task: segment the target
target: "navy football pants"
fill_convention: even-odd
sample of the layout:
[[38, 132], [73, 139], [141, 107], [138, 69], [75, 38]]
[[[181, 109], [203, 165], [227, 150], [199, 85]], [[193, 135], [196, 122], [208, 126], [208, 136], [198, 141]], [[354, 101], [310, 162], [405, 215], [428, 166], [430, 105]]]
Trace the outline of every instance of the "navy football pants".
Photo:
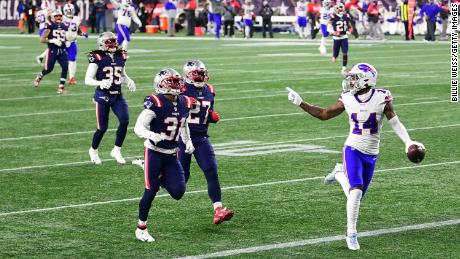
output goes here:
[[348, 38], [344, 38], [346, 39], [333, 40], [333, 57], [336, 58], [338, 57], [340, 49], [342, 49], [343, 57], [343, 66], [347, 66], [348, 59], [347, 55], [348, 49]]
[[172, 198], [178, 200], [182, 198], [185, 192], [186, 188], [184, 173], [183, 169], [176, 156], [176, 154], [165, 154], [146, 148], [145, 149], [144, 153], [145, 165], [144, 163], [145, 188], [143, 196], [139, 204], [139, 219], [143, 221], [147, 220], [149, 211], [152, 203], [160, 187], [160, 186], [166, 189]]
[[[221, 190], [219, 181], [218, 176], [217, 167], [217, 163], [214, 151], [212, 145], [207, 137], [201, 137], [199, 138], [193, 138], [192, 140], [195, 150], [193, 154], [199, 166], [203, 172], [207, 181], [208, 189], [208, 194], [210, 198], [213, 203], [221, 201]], [[185, 177], [186, 183], [190, 176], [190, 169], [191, 159], [192, 155], [185, 153], [185, 143], [180, 142], [179, 160], [181, 163], [184, 170]]]
[[117, 130], [115, 144], [116, 146], [121, 147], [125, 139], [129, 122], [129, 115], [128, 106], [124, 98], [121, 94], [117, 95], [110, 95], [97, 89], [93, 99], [96, 103], [96, 107], [97, 129], [93, 137], [92, 146], [93, 149], [97, 149], [102, 139], [104, 134], [108, 128], [110, 109], [114, 112], [119, 121], [119, 125]]
[[48, 47], [45, 59], [44, 68], [42, 72], [42, 76], [44, 76], [52, 72], [54, 68], [56, 61], [59, 63], [62, 69], [61, 74], [60, 83], [63, 84], [65, 83], [67, 77], [68, 67], [68, 54], [66, 50], [67, 49], [56, 48], [58, 47], [54, 48]]

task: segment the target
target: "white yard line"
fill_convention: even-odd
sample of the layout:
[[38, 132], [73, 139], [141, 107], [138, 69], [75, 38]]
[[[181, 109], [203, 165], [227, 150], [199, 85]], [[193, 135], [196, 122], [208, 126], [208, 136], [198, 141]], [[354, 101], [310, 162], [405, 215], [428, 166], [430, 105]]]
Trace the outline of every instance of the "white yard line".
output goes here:
[[[206, 254], [175, 258], [178, 259], [199, 259], [220, 257], [233, 256], [243, 254], [248, 254], [277, 249], [282, 249], [316, 244], [334, 242], [334, 241], [345, 240], [345, 235], [338, 235], [297, 241], [281, 243], [276, 243], [268, 245], [254, 246], [240, 249], [228, 250]], [[358, 237], [370, 237], [403, 232], [436, 228], [447, 226], [451, 226], [460, 224], [460, 219], [452, 219], [454, 220], [449, 220], [413, 225], [390, 228], [386, 228], [368, 231], [360, 232]]]
[[[101, 205], [117, 203], [132, 201], [138, 201], [141, 197], [133, 197], [135, 198], [130, 198], [114, 200], [94, 202], [61, 206], [44, 208], [30, 209], [8, 212], [0, 213], [0, 217], [5, 216], [21, 214], [25, 214], [35, 212], [41, 212], [52, 211], [70, 208], [75, 208], [88, 207], [97, 205]], [[301, 178], [295, 179], [278, 181], [257, 183], [256, 184], [240, 185], [224, 187], [221, 190], [245, 189], [247, 188], [265, 186], [281, 184], [285, 184], [301, 182], [323, 179], [325, 176], [319, 176], [315, 177]], [[416, 165], [407, 167], [403, 167], [391, 168], [375, 170], [375, 172], [387, 172], [420, 168], [441, 166], [446, 165], [455, 164], [459, 164], [460, 160], [456, 161], [452, 161], [436, 163], [420, 165]], [[202, 190], [198, 190], [186, 192], [188, 194], [207, 193], [207, 188]], [[168, 194], [162, 194], [155, 197], [168, 197]], [[90, 162], [85, 162], [88, 164]]]

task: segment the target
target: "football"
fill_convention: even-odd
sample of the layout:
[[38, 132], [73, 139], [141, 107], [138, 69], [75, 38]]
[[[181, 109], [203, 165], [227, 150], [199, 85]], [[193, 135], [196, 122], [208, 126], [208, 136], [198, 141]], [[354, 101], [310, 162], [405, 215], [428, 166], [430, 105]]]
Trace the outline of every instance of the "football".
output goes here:
[[426, 151], [425, 149], [415, 144], [412, 145], [408, 147], [407, 156], [410, 161], [414, 163], [419, 163], [424, 159]]

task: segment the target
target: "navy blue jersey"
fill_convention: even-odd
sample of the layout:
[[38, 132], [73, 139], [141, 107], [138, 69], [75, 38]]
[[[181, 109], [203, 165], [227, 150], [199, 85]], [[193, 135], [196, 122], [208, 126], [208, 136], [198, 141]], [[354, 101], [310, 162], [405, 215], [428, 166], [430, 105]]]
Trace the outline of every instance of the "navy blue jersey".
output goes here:
[[98, 87], [99, 90], [106, 92], [118, 94], [121, 93], [122, 76], [122, 72], [124, 68], [126, 62], [127, 56], [126, 52], [119, 50], [111, 55], [107, 52], [99, 50], [97, 50], [89, 53], [88, 57], [89, 63], [95, 63], [98, 67], [96, 75], [96, 80], [100, 81], [106, 79], [112, 81], [112, 86], [108, 89], [101, 89]]
[[333, 27], [334, 32], [338, 31], [340, 33], [339, 37], [347, 35], [348, 27], [348, 25], [350, 21], [350, 16], [346, 13], [340, 15], [334, 14], [331, 15], [331, 20]]
[[213, 110], [215, 94], [215, 90], [212, 85], [208, 84], [201, 88], [195, 86], [191, 84], [186, 83], [184, 89], [183, 94], [190, 97], [192, 97], [197, 100], [193, 105], [190, 113], [190, 117], [188, 121], [189, 126], [191, 135], [192, 138], [204, 136], [209, 136], [207, 135], [209, 123], [209, 112]]
[[178, 96], [176, 104], [167, 99], [163, 94], [157, 94], [159, 95], [146, 96], [144, 100], [144, 108], [152, 110], [157, 116], [150, 122], [150, 131], [163, 135], [165, 139], [155, 144], [150, 140], [152, 145], [165, 149], [173, 149], [178, 148], [180, 133], [179, 129], [183, 126], [190, 113], [190, 109], [192, 108], [193, 100], [192, 98], [185, 96]]
[[48, 40], [55, 39], [57, 39], [62, 42], [62, 43], [61, 47], [59, 47], [54, 44], [48, 43], [48, 47], [56, 48], [60, 48], [64, 49], [65, 47], [65, 40], [66, 32], [68, 28], [64, 23], [60, 23], [50, 22], [52, 23], [47, 22], [46, 24], [45, 22], [45, 30], [50, 30], [50, 32], [48, 35]]

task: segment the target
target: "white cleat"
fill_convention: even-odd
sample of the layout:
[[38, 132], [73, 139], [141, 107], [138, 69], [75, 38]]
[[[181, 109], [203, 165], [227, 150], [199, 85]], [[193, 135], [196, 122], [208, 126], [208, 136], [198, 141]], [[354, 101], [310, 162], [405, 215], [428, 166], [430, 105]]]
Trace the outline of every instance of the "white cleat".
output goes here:
[[358, 237], [357, 233], [353, 233], [351, 234], [346, 236], [346, 240], [348, 248], [351, 250], [359, 250], [360, 248], [360, 246], [358, 242]]
[[141, 241], [146, 242], [153, 242], [156, 240], [148, 233], [147, 229], [141, 230], [143, 229], [137, 228], [135, 232], [136, 238]]
[[347, 68], [342, 68], [341, 73], [342, 76], [347, 76], [347, 75], [349, 71]]
[[91, 161], [92, 162], [97, 165], [101, 164], [101, 160], [98, 154], [98, 150], [91, 147], [89, 150], [89, 153]]
[[126, 162], [126, 161], [122, 156], [120, 150], [121, 149], [114, 148], [113, 150], [112, 148], [111, 155], [110, 153], [111, 157], [112, 157], [120, 164], [125, 164]]
[[133, 165], [137, 165], [143, 169], [144, 171], [144, 160], [140, 159], [135, 159], [137, 160], [133, 160], [132, 163]]
[[326, 47], [322, 46], [321, 46], [318, 48], [321, 55], [326, 55], [327, 54], [327, 50]]
[[337, 172], [343, 171], [343, 165], [341, 163], [337, 163], [332, 171], [332, 172], [325, 176], [324, 180], [324, 184], [327, 185], [332, 184], [335, 180], [336, 182], [335, 176]]

